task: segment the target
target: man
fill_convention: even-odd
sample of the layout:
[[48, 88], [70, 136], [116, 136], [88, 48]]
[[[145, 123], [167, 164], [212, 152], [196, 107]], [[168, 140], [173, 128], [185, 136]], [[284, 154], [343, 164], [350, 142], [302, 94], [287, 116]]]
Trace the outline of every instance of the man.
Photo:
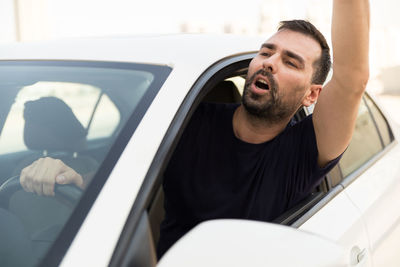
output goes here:
[[[166, 217], [162, 225], [158, 251], [159, 257], [177, 240], [200, 221], [218, 218], [241, 218], [270, 221], [309, 193], [326, 173], [331, 169], [350, 142], [360, 102], [369, 76], [368, 57], [369, 22], [369, 5], [367, 0], [334, 0], [332, 21], [333, 65], [333, 78], [321, 89], [330, 67], [329, 49], [324, 38], [311, 24], [304, 21], [284, 21], [278, 31], [262, 45], [260, 51], [250, 64], [241, 106], [204, 104], [195, 112], [176, 149], [165, 174], [164, 183]], [[74, 183], [81, 187], [84, 179], [61, 161], [51, 168], [53, 159], [42, 159], [22, 171], [21, 183], [26, 190], [42, 194], [53, 194], [54, 183]], [[296, 124], [291, 123], [291, 118], [301, 106], [310, 106], [318, 100], [313, 115]], [[37, 173], [47, 173], [39, 180]]]

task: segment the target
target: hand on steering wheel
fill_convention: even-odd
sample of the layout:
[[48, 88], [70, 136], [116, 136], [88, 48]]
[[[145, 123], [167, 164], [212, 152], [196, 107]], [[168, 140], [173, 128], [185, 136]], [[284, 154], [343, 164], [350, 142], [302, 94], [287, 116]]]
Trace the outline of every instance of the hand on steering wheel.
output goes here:
[[31, 164], [22, 170], [20, 176], [20, 182], [23, 189], [28, 192], [32, 192], [41, 195], [50, 196], [54, 196], [54, 188], [55, 184], [74, 184], [83, 190], [83, 180], [81, 175], [58, 159], [54, 159], [50, 157], [45, 158], [41, 158], [35, 161]]
[[[73, 207], [77, 202], [82, 194], [82, 189], [77, 187], [73, 184], [69, 184], [63, 185], [56, 184], [54, 188], [55, 194], [55, 199], [61, 202], [70, 207]], [[9, 205], [10, 197], [17, 191], [23, 189], [20, 183], [20, 176], [13, 176], [5, 181], [0, 187], [0, 206], [7, 209]]]

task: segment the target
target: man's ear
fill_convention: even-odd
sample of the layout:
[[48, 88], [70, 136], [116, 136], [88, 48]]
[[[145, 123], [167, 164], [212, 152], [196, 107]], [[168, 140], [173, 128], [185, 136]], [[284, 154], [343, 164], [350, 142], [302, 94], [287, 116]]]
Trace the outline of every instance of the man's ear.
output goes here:
[[317, 100], [322, 89], [322, 85], [316, 84], [311, 84], [310, 88], [307, 91], [302, 103], [304, 107], [305, 106], [308, 107], [315, 103]]

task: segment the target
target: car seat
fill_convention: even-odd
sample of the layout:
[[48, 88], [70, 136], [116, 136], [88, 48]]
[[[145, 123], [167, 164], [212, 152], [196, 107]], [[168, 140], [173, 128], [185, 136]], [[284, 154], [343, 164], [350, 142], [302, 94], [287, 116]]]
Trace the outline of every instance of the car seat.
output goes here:
[[14, 171], [14, 175], [20, 174], [21, 170], [39, 158], [47, 156], [60, 159], [69, 166], [79, 173], [84, 174], [94, 170], [99, 166], [98, 162], [90, 157], [79, 154], [86, 148], [86, 140], [87, 132], [66, 103], [60, 99], [55, 97], [43, 97], [37, 100], [25, 102], [24, 115], [25, 122], [24, 129], [24, 142], [26, 146], [33, 153], [28, 157], [24, 158], [17, 166]]
[[[33, 101], [26, 101], [24, 109], [24, 117], [25, 121], [24, 130], [24, 142], [26, 146], [32, 153], [17, 164], [17, 166], [14, 171], [14, 175], [19, 175], [21, 170], [39, 158], [46, 156], [59, 159], [79, 173], [84, 174], [96, 171], [99, 165], [93, 158], [79, 154], [86, 148], [86, 141], [87, 131], [75, 116], [71, 109], [65, 102], [58, 98], [54, 97], [44, 97]], [[33, 244], [34, 254], [41, 257], [55, 239], [72, 212], [72, 208], [68, 207], [51, 197], [43, 197], [20, 190], [12, 195], [9, 202], [9, 210], [19, 218], [30, 236]]]
[[203, 102], [208, 102], [229, 103], [240, 103], [241, 99], [241, 96], [238, 89], [234, 83], [232, 81], [228, 80], [223, 80], [213, 87], [211, 91], [204, 97]]

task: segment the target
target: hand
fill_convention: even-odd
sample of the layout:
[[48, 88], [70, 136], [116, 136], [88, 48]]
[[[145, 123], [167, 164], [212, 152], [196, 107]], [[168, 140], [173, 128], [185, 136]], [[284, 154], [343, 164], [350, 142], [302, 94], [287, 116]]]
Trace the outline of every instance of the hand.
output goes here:
[[79, 187], [83, 189], [83, 179], [81, 175], [76, 172], [71, 168], [58, 159], [55, 159], [48, 157], [44, 158], [41, 158], [37, 160], [30, 165], [26, 167], [21, 171], [20, 178], [20, 182], [24, 190], [28, 192], [33, 192], [39, 195], [54, 196], [54, 187], [55, 183], [62, 184], [68, 184], [73, 183]]

